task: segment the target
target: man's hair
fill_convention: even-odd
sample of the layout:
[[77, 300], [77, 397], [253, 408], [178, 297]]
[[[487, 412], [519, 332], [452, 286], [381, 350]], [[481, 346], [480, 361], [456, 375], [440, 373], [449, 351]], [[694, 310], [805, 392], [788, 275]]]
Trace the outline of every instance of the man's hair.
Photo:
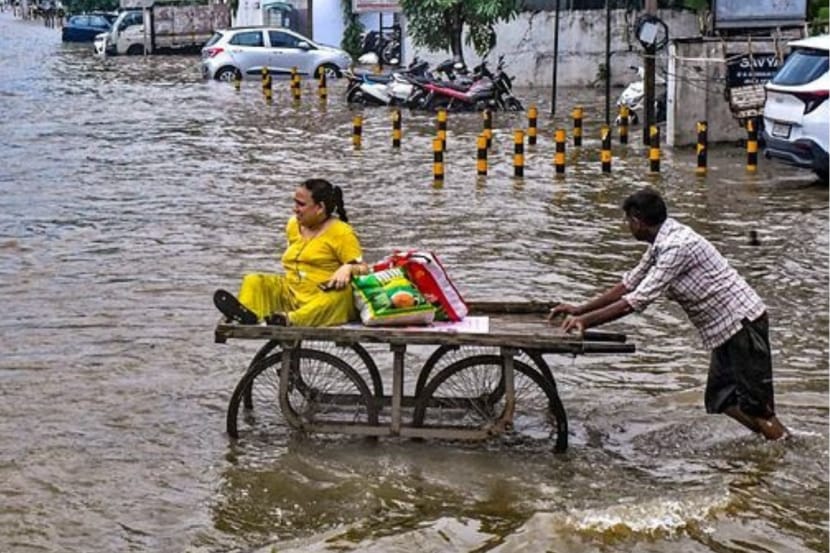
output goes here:
[[664, 201], [658, 192], [652, 188], [646, 187], [628, 196], [623, 202], [622, 207], [626, 215], [637, 219], [650, 226], [662, 224], [667, 219], [667, 209]]

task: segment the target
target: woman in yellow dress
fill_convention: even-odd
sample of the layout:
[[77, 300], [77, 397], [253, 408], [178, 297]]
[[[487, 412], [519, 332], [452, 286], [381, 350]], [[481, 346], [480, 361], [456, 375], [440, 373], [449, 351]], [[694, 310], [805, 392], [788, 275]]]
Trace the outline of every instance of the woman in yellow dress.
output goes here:
[[341, 324], [357, 318], [350, 282], [353, 275], [366, 274], [370, 271], [363, 260], [360, 242], [348, 222], [341, 189], [324, 179], [308, 179], [296, 188], [294, 195], [294, 216], [290, 218], [286, 226], [287, 247], [282, 256], [283, 274], [248, 274], [244, 276], [237, 298], [224, 290], [217, 290], [214, 296], [214, 304], [229, 320], [245, 324], [257, 324], [262, 320], [268, 324], [300, 326], [328, 326]]

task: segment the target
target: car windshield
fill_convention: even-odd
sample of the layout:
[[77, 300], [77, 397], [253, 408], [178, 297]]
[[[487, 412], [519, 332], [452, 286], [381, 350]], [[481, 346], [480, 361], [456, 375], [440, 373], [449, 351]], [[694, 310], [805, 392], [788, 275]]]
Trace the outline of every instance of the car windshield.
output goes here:
[[823, 75], [828, 71], [828, 53], [824, 51], [804, 49], [800, 49], [791, 53], [777, 73], [774, 76], [771, 82], [777, 85], [788, 85], [792, 86], [805, 84], [813, 81]]

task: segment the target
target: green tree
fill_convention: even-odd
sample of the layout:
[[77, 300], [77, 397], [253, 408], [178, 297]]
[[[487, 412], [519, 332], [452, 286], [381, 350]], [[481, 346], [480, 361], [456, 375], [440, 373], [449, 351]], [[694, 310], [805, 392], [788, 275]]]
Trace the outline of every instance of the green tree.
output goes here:
[[412, 38], [414, 44], [433, 50], [451, 50], [454, 59], [463, 62], [462, 37], [465, 27], [467, 28], [466, 43], [472, 45], [478, 55], [483, 56], [496, 45], [494, 25], [501, 20], [508, 21], [514, 18], [518, 11], [517, 0], [400, 0], [401, 8], [407, 19], [407, 32]]
[[341, 6], [343, 13], [343, 19], [345, 26], [341, 43], [341, 48], [347, 52], [356, 60], [361, 54], [362, 38], [362, 34], [365, 29], [363, 25], [356, 14], [352, 12], [352, 0], [341, 0]]

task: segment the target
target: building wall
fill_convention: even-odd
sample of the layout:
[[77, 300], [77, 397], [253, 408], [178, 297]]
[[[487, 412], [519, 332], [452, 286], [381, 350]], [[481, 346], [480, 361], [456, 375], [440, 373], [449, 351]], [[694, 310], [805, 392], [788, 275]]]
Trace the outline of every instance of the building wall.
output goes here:
[[[555, 12], [522, 12], [513, 21], [496, 25], [497, 45], [487, 58], [494, 63], [503, 53], [508, 74], [515, 76], [515, 84], [519, 86], [552, 86]], [[585, 10], [581, 11], [560, 11], [557, 68], [557, 82], [559, 86], [587, 86], [599, 81], [601, 65], [605, 64], [606, 10]], [[637, 13], [624, 10], [611, 10], [611, 76], [613, 86], [622, 86], [638, 77], [628, 67], [642, 65], [642, 47], [633, 35]], [[684, 11], [660, 10], [657, 15], [667, 24], [671, 38], [699, 36], [699, 26], [696, 14]], [[450, 57], [450, 52], [429, 52], [413, 46], [410, 39], [405, 38], [403, 58], [407, 64], [414, 56], [432, 62], [439, 62]], [[480, 58], [472, 48], [465, 45], [464, 58], [469, 67], [475, 65]], [[663, 49], [657, 66], [667, 67], [667, 51]]]

